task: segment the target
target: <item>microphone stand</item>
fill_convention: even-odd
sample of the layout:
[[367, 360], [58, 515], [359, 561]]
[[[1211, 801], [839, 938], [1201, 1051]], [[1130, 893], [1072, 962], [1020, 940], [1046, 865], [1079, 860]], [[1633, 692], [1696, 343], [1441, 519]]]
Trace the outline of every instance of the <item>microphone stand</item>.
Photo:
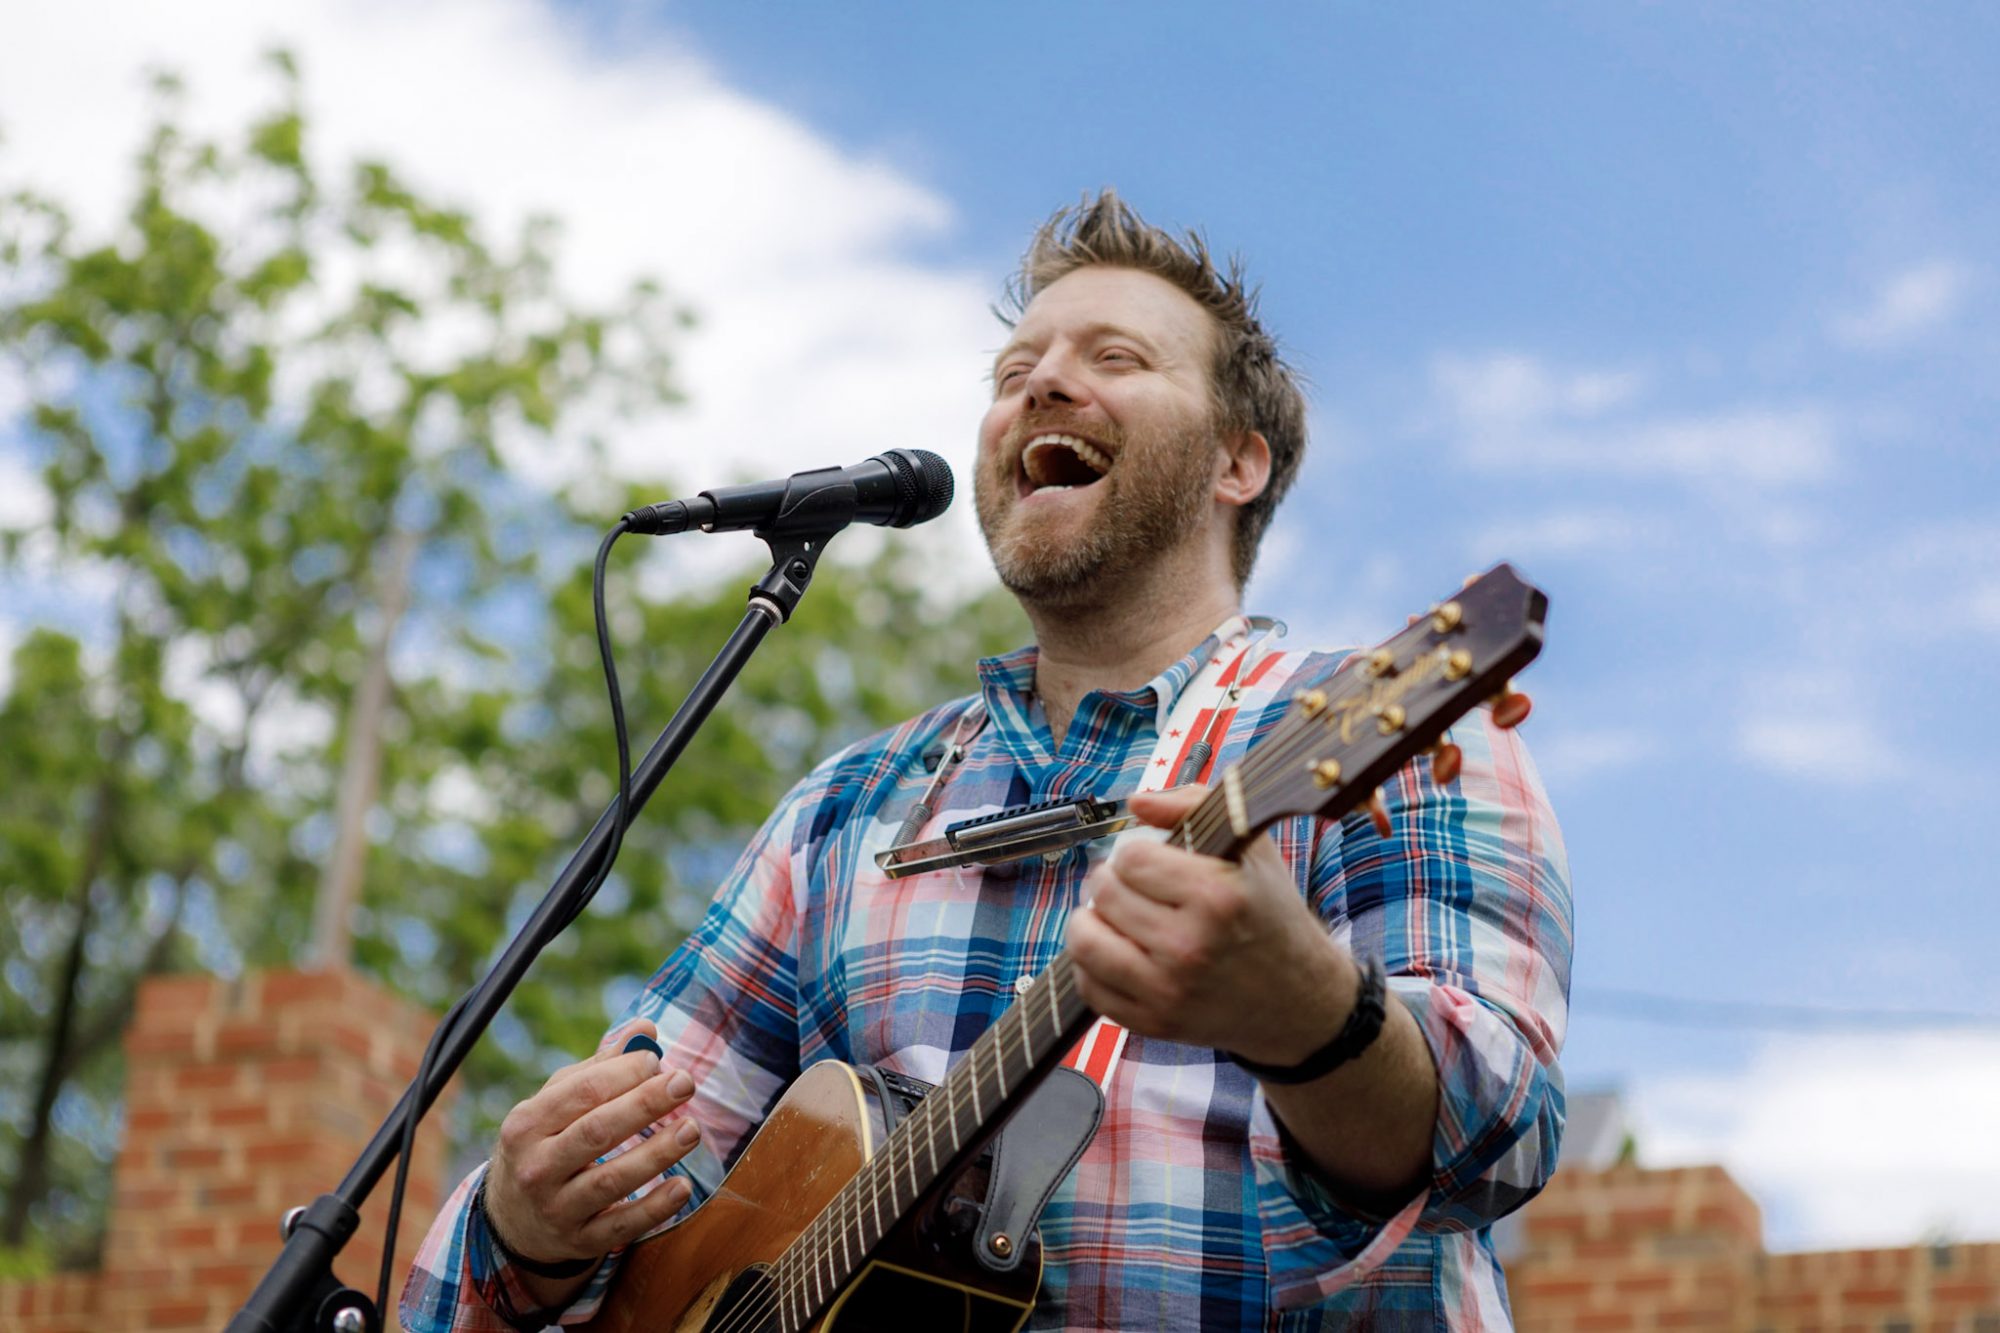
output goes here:
[[[233, 1333], [379, 1333], [384, 1323], [371, 1298], [339, 1281], [330, 1265], [359, 1226], [359, 1209], [398, 1153], [405, 1114], [425, 1115], [542, 950], [589, 901], [584, 895], [611, 841], [619, 812], [614, 798], [495, 964], [467, 995], [433, 1061], [429, 1083], [414, 1079], [335, 1190], [286, 1215], [284, 1247], [225, 1331]], [[773, 566], [750, 591], [745, 616], [633, 772], [628, 826], [771, 628], [790, 619], [805, 592], [826, 542], [839, 528], [801, 531], [757, 529], [772, 552]]]

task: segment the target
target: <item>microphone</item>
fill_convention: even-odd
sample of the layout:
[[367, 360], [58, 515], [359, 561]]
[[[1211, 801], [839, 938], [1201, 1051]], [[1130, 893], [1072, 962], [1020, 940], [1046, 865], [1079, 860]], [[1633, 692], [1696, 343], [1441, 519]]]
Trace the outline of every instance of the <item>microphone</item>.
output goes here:
[[788, 478], [705, 490], [696, 497], [643, 506], [623, 516], [629, 531], [651, 535], [675, 534], [694, 528], [712, 532], [750, 528], [763, 535], [836, 532], [854, 521], [900, 528], [928, 521], [942, 514], [954, 496], [954, 480], [948, 465], [936, 454], [921, 450], [894, 449], [850, 467], [799, 471]]

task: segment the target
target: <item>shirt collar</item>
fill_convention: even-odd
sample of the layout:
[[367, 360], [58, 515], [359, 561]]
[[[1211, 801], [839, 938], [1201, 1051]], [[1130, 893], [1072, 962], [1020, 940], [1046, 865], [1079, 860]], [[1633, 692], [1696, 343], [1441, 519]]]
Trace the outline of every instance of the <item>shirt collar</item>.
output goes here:
[[[1194, 648], [1147, 683], [1130, 691], [1098, 691], [1106, 700], [1129, 707], [1153, 711], [1156, 730], [1162, 728], [1180, 692], [1201, 668], [1215, 655], [1226, 633], [1240, 632], [1245, 624], [1243, 617], [1233, 617], [1215, 629]], [[1034, 691], [1034, 677], [1039, 658], [1039, 645], [1030, 644], [1005, 654], [979, 660], [977, 669], [983, 695], [991, 710], [1004, 695], [1024, 714]], [[1251, 625], [1259, 628], [1271, 622], [1253, 617]]]

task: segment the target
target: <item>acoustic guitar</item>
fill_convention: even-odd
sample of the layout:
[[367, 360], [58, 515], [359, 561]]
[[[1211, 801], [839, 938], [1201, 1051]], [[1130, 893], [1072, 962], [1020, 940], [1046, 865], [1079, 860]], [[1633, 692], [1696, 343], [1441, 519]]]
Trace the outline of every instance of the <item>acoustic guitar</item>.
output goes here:
[[[939, 1086], [894, 1126], [873, 1082], [836, 1060], [814, 1064], [787, 1090], [710, 1199], [680, 1221], [629, 1248], [605, 1305], [588, 1328], [619, 1333], [843, 1333], [910, 1329], [1005, 1333], [1025, 1323], [1041, 1278], [1039, 1236], [988, 1235], [986, 1245], [1012, 1267], [999, 1273], [976, 1255], [962, 1200], [983, 1197], [968, 1169], [1022, 1100], [1055, 1068], [1096, 1017], [1079, 996], [1074, 968], [1064, 952], [969, 1049]], [[1508, 681], [1540, 652], [1547, 597], [1502, 563], [1368, 654], [1353, 656], [1325, 681], [1296, 695], [1285, 719], [1212, 787], [1200, 805], [1168, 832], [1168, 840], [1197, 853], [1231, 858], [1277, 820], [1302, 814], [1333, 818], [1360, 808], [1381, 809], [1377, 788], [1415, 755], [1429, 751], [1438, 781], [1456, 777], [1457, 751], [1443, 737], [1451, 723], [1490, 700], [1498, 724], [1509, 727], [1526, 717], [1527, 701]]]

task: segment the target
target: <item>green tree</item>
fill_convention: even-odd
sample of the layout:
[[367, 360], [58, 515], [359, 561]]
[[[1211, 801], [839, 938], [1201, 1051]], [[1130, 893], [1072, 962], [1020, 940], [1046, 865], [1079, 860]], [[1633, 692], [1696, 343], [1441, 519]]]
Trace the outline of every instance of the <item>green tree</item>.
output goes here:
[[[277, 105], [232, 146], [188, 139], [166, 79], [130, 210], [114, 235], [82, 242], [59, 205], [19, 192], [0, 201], [0, 346], [31, 391], [17, 442], [47, 488], [47, 521], [3, 536], [12, 581], [58, 589], [65, 613], [21, 641], [0, 715], [11, 779], [0, 792], [0, 1167], [8, 1186], [2, 1243], [19, 1246], [29, 1226], [72, 1257], [94, 1243], [117, 1129], [120, 1033], [141, 977], [162, 969], [349, 962], [437, 1008], [470, 984], [614, 792], [613, 751], [591, 624], [589, 563], [602, 514], [523, 480], [521, 458], [590, 439], [585, 424], [674, 398], [668, 349], [690, 318], [645, 282], [602, 310], [577, 305], [557, 288], [550, 223], [496, 245], [468, 215], [425, 200], [382, 163], [361, 163], [331, 187], [310, 168], [294, 70], [276, 56]], [[830, 747], [970, 685], [972, 657], [1020, 641], [1026, 626], [1004, 595], [935, 606], [895, 547], [863, 569], [826, 564], [799, 617], [777, 631], [637, 826], [600, 902], [548, 951], [469, 1067], [466, 1133], [479, 1138], [553, 1057], [582, 1049], [689, 926], [715, 876], [788, 783]], [[665, 591], [621, 545], [610, 592], [635, 745], [643, 747], [740, 616], [748, 579]]]
[[139, 161], [136, 196], [116, 236], [81, 244], [59, 206], [18, 193], [0, 211], [0, 257], [17, 277], [0, 308], [0, 337], [30, 388], [29, 445], [48, 495], [49, 523], [6, 538], [9, 558], [77, 591], [91, 646], [64, 677], [57, 649], [39, 638], [24, 646], [12, 699], [37, 716], [48, 711], [31, 689], [75, 685], [66, 725], [22, 742], [48, 750], [48, 785], [17, 792], [23, 803], [64, 814], [47, 828], [63, 854], [42, 856], [10, 883], [11, 1032], [35, 1028], [14, 1162], [0, 1240], [18, 1246], [34, 1209], [57, 1188], [52, 1148], [61, 1101], [85, 1073], [110, 1061], [140, 975], [192, 961], [203, 932], [187, 930], [190, 905], [206, 920], [211, 963], [296, 958], [315, 892], [322, 905], [316, 955], [341, 966], [383, 741], [398, 731], [390, 653], [402, 633], [420, 628], [433, 646], [420, 673], [467, 675], [476, 661], [500, 656], [477, 621], [482, 598], [532, 572], [527, 550], [509, 551], [499, 535], [517, 514], [548, 506], [509, 475], [506, 450], [546, 447], [572, 413], [610, 389], [653, 400], [671, 397], [665, 338], [680, 316], [647, 284], [605, 312], [567, 303], [554, 288], [546, 222], [497, 247], [462, 213], [425, 202], [381, 163], [360, 163], [337, 189], [324, 188], [308, 165], [294, 69], [278, 56], [279, 102], [234, 148], [190, 139], [177, 127], [176, 85], [159, 80], [160, 114]]

